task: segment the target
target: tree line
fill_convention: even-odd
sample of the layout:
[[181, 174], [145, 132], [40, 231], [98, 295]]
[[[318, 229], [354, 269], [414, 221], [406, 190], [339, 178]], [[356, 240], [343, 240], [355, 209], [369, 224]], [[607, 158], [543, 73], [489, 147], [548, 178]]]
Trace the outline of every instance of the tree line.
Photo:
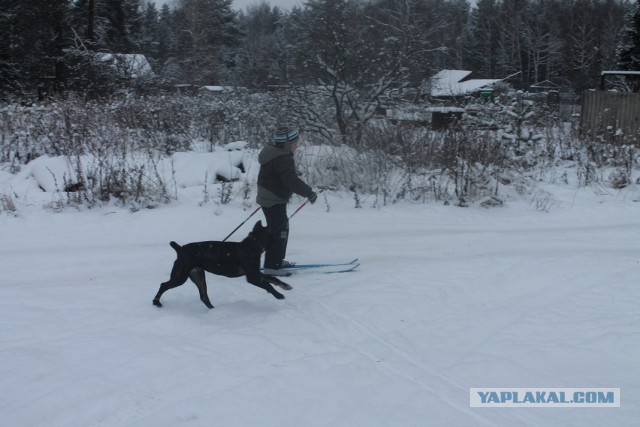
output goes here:
[[285, 85], [319, 85], [332, 92], [333, 102], [344, 104], [351, 115], [370, 115], [370, 100], [391, 89], [419, 88], [440, 69], [469, 69], [478, 78], [509, 78], [509, 82], [520, 89], [547, 80], [576, 92], [598, 86], [603, 69], [640, 70], [640, 0], [478, 0], [473, 7], [467, 0], [307, 0], [303, 6], [286, 11], [262, 2], [236, 13], [230, 0], [179, 0], [174, 7], [135, 0], [0, 0], [0, 88], [3, 94], [28, 92], [48, 81], [60, 88], [100, 88], [108, 92], [119, 81], [110, 68], [104, 66], [101, 54], [145, 54], [156, 76], [145, 84], [160, 85], [228, 85], [257, 88]]

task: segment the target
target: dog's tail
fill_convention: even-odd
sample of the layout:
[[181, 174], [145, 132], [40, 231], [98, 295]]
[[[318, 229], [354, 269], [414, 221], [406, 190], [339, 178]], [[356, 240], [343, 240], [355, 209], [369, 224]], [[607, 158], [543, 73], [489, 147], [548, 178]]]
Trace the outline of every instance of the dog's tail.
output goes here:
[[175, 242], [171, 240], [170, 245], [180, 256], [181, 250], [181, 246]]

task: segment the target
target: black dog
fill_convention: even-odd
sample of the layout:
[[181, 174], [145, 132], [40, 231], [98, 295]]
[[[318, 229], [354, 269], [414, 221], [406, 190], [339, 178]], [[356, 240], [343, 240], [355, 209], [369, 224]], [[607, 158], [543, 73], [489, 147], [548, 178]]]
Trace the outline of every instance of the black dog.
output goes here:
[[278, 299], [285, 299], [283, 295], [276, 291], [271, 284], [275, 284], [288, 291], [292, 287], [273, 276], [264, 274], [260, 270], [260, 261], [261, 255], [269, 238], [269, 230], [258, 221], [249, 235], [242, 242], [230, 242], [210, 241], [191, 243], [182, 247], [173, 241], [169, 243], [177, 251], [177, 258], [172, 269], [169, 281], [162, 283], [158, 292], [153, 301], [154, 305], [161, 307], [160, 299], [163, 293], [170, 289], [180, 286], [189, 278], [198, 286], [201, 301], [210, 309], [214, 308], [208, 297], [204, 271], [228, 277], [238, 277], [245, 276], [248, 282], [267, 291]]

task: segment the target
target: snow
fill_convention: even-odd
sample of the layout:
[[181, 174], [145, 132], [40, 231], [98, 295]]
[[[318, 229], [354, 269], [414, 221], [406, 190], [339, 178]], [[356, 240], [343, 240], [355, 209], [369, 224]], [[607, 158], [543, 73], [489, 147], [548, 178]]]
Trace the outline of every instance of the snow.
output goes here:
[[[221, 156], [219, 151], [210, 153], [199, 153], [195, 156], [194, 153], [176, 153], [172, 156], [173, 160], [173, 168], [181, 172], [176, 174], [176, 179], [178, 186], [182, 188], [197, 187], [203, 184], [206, 175], [208, 183], [214, 183], [217, 174], [229, 180], [236, 180], [241, 178], [241, 171], [237, 166], [242, 163], [244, 151], [228, 151], [225, 156]], [[163, 169], [165, 172], [165, 178], [169, 178], [167, 172], [172, 168], [165, 163]]]
[[[353, 209], [353, 200], [345, 193], [325, 191], [314, 206], [309, 204], [292, 219], [288, 259], [300, 262], [362, 261], [356, 272], [331, 275], [303, 272], [286, 279], [294, 287], [281, 302], [243, 280], [207, 275], [210, 296], [216, 309], [206, 309], [191, 282], [164, 294], [162, 309], [151, 304], [160, 283], [166, 281], [176, 254], [167, 243], [222, 239], [255, 209], [237, 196], [229, 205], [201, 204], [204, 170], [215, 170], [216, 160], [201, 153], [181, 153], [183, 162], [174, 162], [179, 198], [175, 203], [134, 213], [115, 206], [52, 213], [41, 206], [52, 199], [45, 164], [54, 172], [67, 170], [61, 159], [42, 159], [38, 171], [30, 164], [19, 174], [0, 173], [0, 194], [16, 194], [17, 213], [0, 212], [0, 343], [0, 411], [3, 425], [15, 427], [98, 426], [517, 426], [632, 426], [640, 419], [640, 368], [637, 362], [640, 352], [640, 207], [637, 184], [618, 191], [547, 184], [542, 189], [553, 199], [544, 213], [529, 200], [510, 200], [502, 207], [490, 209], [402, 202], [388, 207]], [[470, 387], [620, 387], [622, 407], [609, 409], [469, 408]], [[261, 216], [259, 212], [229, 240], [242, 239]], [[240, 143], [219, 151], [218, 156], [242, 155]], [[252, 166], [240, 179], [252, 182], [256, 172]], [[304, 201], [294, 197], [289, 213]]]
[[[33, 191], [43, 191], [47, 193], [54, 193], [59, 190], [64, 190], [64, 181], [70, 181], [77, 175], [74, 166], [68, 157], [58, 156], [53, 158], [46, 156], [37, 158], [21, 168], [21, 171], [9, 180], [10, 185], [15, 193], [15, 188], [20, 188], [22, 193], [26, 195], [30, 192], [24, 189], [25, 187]], [[80, 163], [86, 165], [92, 160], [87, 156], [80, 156]], [[9, 191], [5, 189], [5, 193]]]
[[[75, 182], [78, 167], [82, 170], [83, 176], [90, 176], [100, 168], [99, 164], [102, 160], [89, 155], [85, 155], [71, 158], [63, 156], [52, 157], [44, 155], [22, 166], [19, 172], [12, 175], [0, 169], [0, 194], [10, 194], [27, 205], [35, 203], [45, 204], [57, 198], [63, 198], [62, 194], [66, 184]], [[159, 160], [157, 170], [164, 182], [173, 183], [180, 189], [202, 191], [204, 184], [215, 184], [217, 175], [228, 180], [246, 179], [240, 168], [245, 163], [253, 162], [251, 158], [247, 158], [246, 141], [237, 141], [221, 146], [213, 147], [213, 152], [176, 152], [171, 157]], [[131, 163], [143, 163], [144, 160], [133, 155], [124, 162]], [[250, 173], [257, 172], [257, 164]], [[254, 180], [253, 175], [248, 175]]]

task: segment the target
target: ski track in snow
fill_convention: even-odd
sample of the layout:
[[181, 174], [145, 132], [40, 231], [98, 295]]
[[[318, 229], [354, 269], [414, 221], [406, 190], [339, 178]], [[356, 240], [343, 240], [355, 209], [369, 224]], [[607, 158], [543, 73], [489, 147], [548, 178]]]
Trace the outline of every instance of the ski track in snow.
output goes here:
[[[207, 311], [190, 282], [165, 294], [161, 310], [150, 304], [160, 283], [167, 279], [175, 254], [167, 243], [221, 239], [249, 213], [231, 205], [212, 209], [183, 203], [134, 214], [114, 208], [53, 214], [33, 209], [18, 217], [0, 216], [0, 261], [3, 274], [0, 281], [0, 424], [14, 427], [95, 426], [515, 426], [633, 426], [640, 417], [640, 372], [637, 361], [640, 351], [640, 204], [623, 201], [578, 204], [541, 213], [518, 201], [497, 209], [401, 204], [378, 209], [352, 209], [347, 201], [334, 198], [327, 213], [321, 203], [304, 208], [292, 221], [288, 259], [303, 263], [345, 261], [358, 257], [362, 265], [355, 272], [331, 275], [303, 273], [285, 279], [294, 287], [281, 302], [241, 279], [229, 279], [207, 274], [209, 294], [216, 309]], [[469, 387], [621, 387], [622, 407], [617, 409], [469, 408]], [[261, 215], [257, 215], [230, 239], [242, 239]]]

